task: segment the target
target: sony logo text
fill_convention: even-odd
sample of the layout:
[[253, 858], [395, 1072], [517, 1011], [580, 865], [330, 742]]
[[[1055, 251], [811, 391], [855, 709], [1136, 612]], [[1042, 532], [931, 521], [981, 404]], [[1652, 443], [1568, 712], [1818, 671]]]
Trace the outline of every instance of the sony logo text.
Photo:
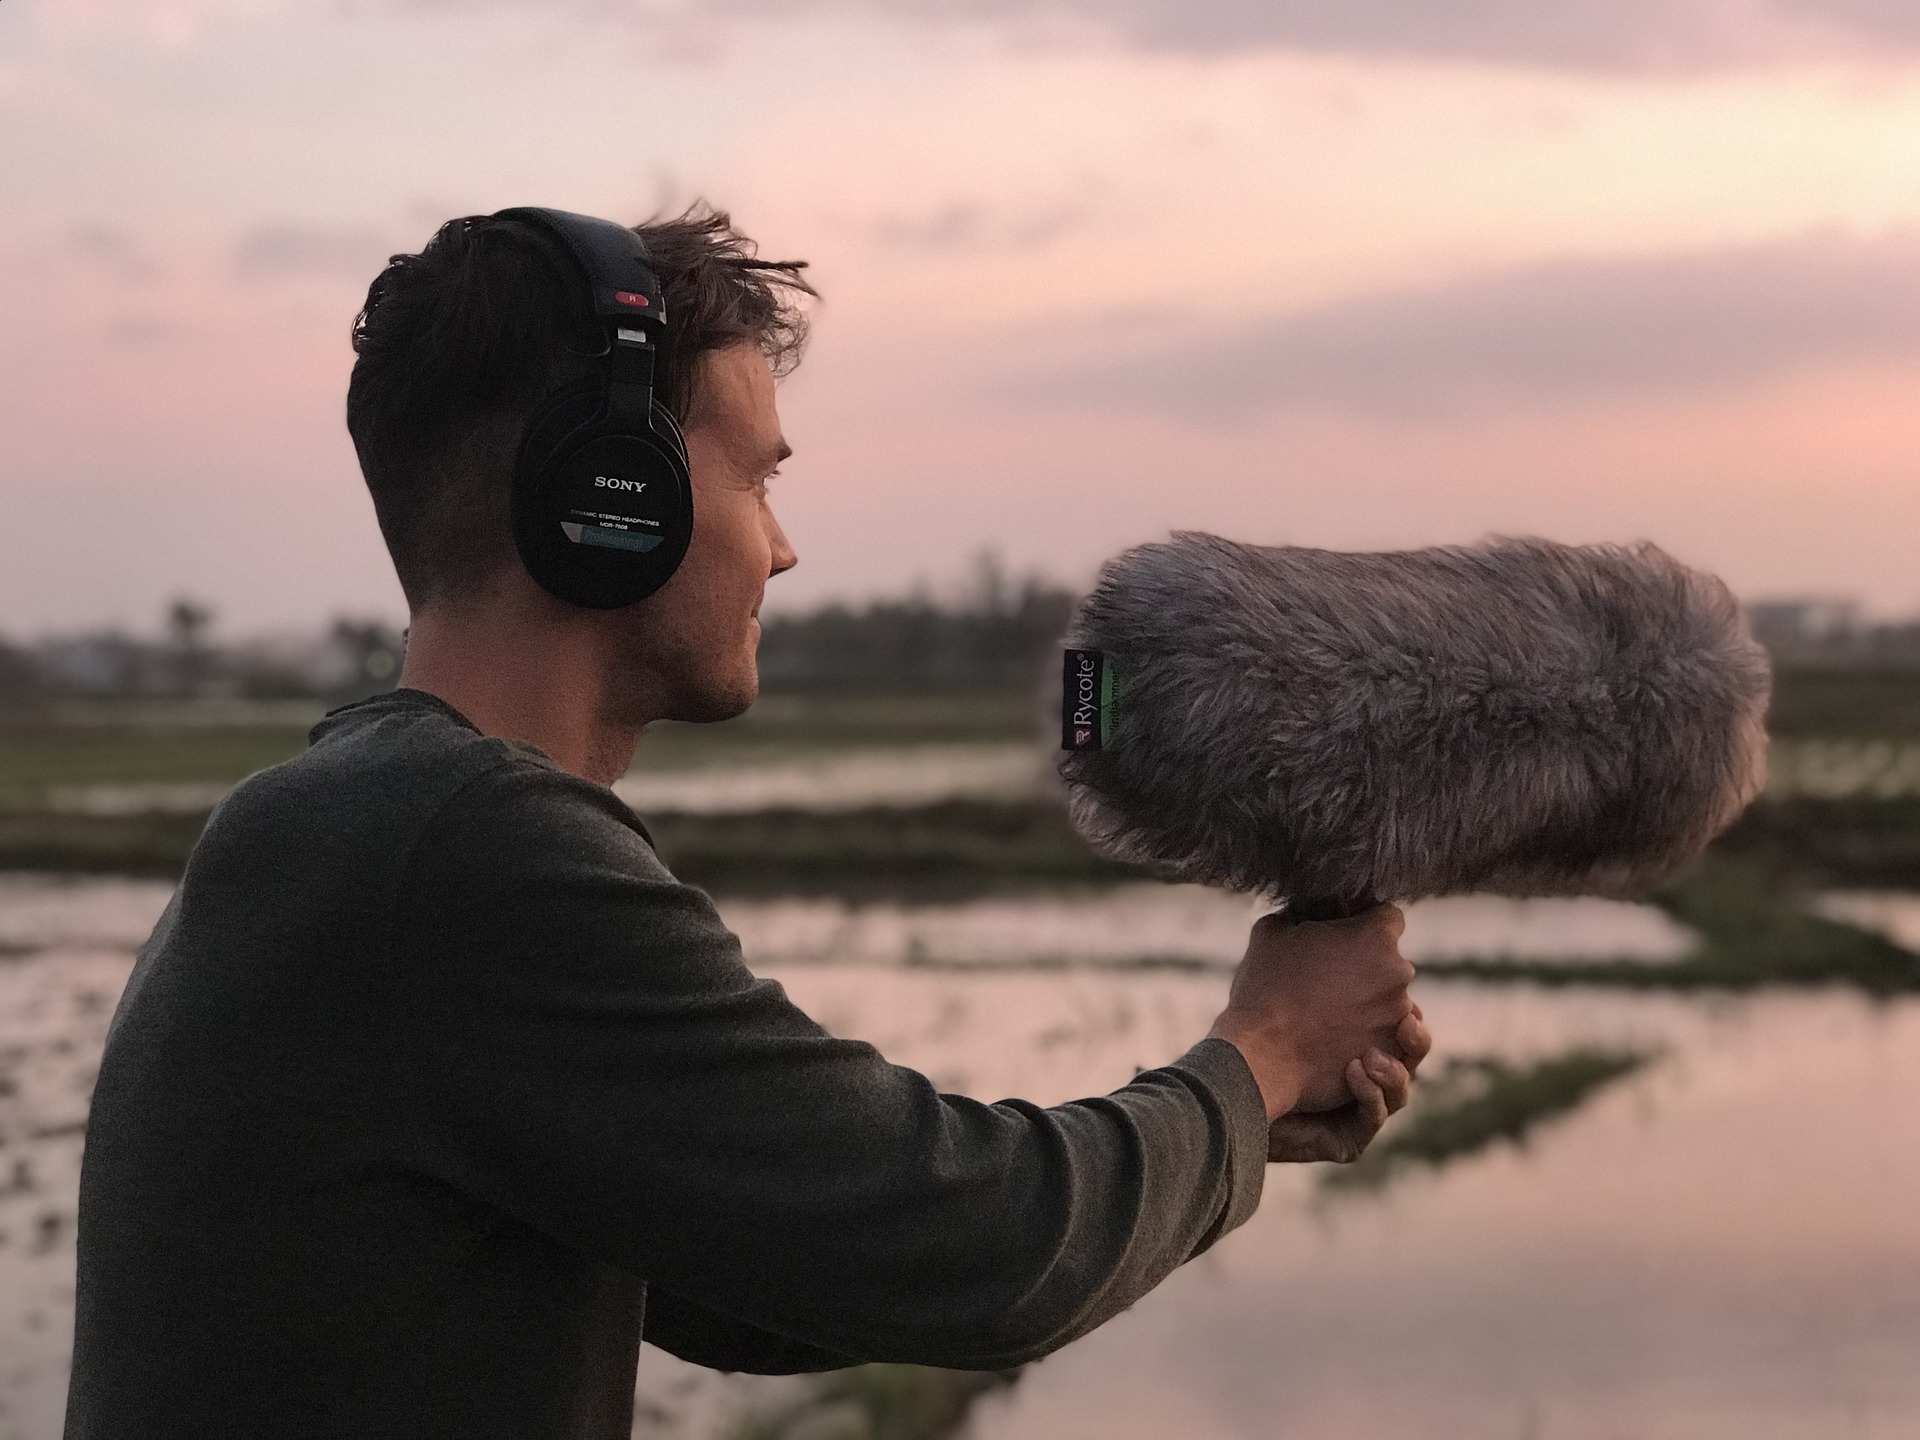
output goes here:
[[621, 479], [616, 477], [602, 476], [596, 476], [593, 481], [596, 487], [615, 489], [625, 491], [640, 492], [644, 490], [646, 483]]

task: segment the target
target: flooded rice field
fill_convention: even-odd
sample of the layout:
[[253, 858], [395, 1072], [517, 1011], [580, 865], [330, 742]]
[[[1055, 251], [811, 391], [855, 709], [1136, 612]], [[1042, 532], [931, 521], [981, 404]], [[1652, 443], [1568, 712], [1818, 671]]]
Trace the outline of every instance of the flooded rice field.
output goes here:
[[[1493, 1144], [1365, 1192], [1330, 1189], [1313, 1168], [1273, 1167], [1260, 1215], [1125, 1316], [1038, 1366], [975, 1412], [980, 1440], [1373, 1440], [1388, 1435], [1437, 1440], [1894, 1440], [1920, 1431], [1920, 1000], [1872, 1001], [1840, 988], [1719, 996], [1423, 981], [1418, 988], [1437, 1037], [1436, 1072], [1451, 1056], [1527, 1060], [1584, 1045], [1636, 1048], [1655, 1059], [1514, 1144]], [[835, 1032], [865, 1038], [954, 1091], [1053, 1102], [1108, 1089], [1181, 1051], [1212, 1020], [1253, 910], [1243, 902], [1181, 887], [1129, 886], [1102, 895], [860, 907], [825, 900], [723, 903], [753, 962]], [[87, 1099], [108, 1019], [137, 947], [168, 896], [165, 883], [0, 876], [0, 1440], [57, 1436], [72, 1321], [73, 1205]], [[1638, 958], [1655, 965], [1684, 951], [1688, 936], [1660, 913], [1631, 906], [1459, 900], [1412, 910], [1408, 953]], [[709, 1378], [649, 1348], [640, 1373], [643, 1436], [717, 1440], [725, 1412], [783, 1384]], [[1831, 902], [1899, 934], [1916, 911], [1904, 897], [1880, 895]]]

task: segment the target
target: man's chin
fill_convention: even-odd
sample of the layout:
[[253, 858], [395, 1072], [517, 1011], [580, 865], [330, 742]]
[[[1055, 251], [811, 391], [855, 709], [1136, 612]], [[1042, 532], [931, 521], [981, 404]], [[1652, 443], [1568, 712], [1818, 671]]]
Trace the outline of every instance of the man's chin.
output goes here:
[[667, 718], [688, 723], [714, 723], [735, 718], [747, 711], [758, 697], [759, 689], [757, 669], [750, 664], [743, 675], [731, 678], [726, 682], [689, 689]]

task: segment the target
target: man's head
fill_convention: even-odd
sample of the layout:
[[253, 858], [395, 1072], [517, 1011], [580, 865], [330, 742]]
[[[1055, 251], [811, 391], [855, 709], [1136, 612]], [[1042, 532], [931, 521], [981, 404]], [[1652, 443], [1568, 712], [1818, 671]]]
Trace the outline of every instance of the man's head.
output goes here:
[[689, 554], [666, 587], [639, 604], [615, 612], [580, 612], [538, 591], [517, 556], [510, 517], [514, 465], [530, 412], [552, 390], [592, 378], [604, 340], [577, 276], [542, 238], [523, 223], [471, 216], [444, 224], [420, 254], [397, 256], [374, 283], [353, 331], [357, 355], [346, 414], [384, 537], [415, 617], [482, 610], [505, 594], [550, 613], [554, 624], [597, 634], [605, 660], [677, 718], [712, 719], [744, 709], [756, 693], [754, 616], [765, 581], [795, 559], [766, 505], [765, 480], [786, 451], [773, 401], [773, 379], [796, 364], [806, 337], [799, 263], [761, 262], [723, 214], [698, 207], [677, 219], [636, 227], [662, 284], [669, 323], [656, 371], [656, 391], [686, 433], [696, 519]]

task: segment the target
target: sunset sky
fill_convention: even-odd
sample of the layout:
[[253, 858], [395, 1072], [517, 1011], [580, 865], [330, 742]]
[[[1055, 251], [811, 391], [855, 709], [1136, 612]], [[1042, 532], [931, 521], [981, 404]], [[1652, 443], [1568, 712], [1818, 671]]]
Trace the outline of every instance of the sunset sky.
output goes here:
[[386, 254], [418, 247], [445, 217], [538, 202], [634, 220], [703, 196], [728, 208], [771, 258], [807, 258], [823, 294], [812, 352], [782, 393], [793, 458], [774, 490], [802, 563], [771, 592], [780, 606], [951, 583], [981, 550], [1077, 583], [1110, 551], [1182, 526], [1264, 541], [1378, 549], [1525, 532], [1572, 540], [1649, 538], [1726, 576], [1743, 596], [1853, 595], [1881, 613], [1920, 611], [1920, 7], [1911, 0], [1627, 0], [1573, 7], [1522, 0], [866, 0], [3, 0], [0, 37], [0, 633], [23, 636], [109, 622], [147, 628], [172, 594], [210, 600], [229, 634], [311, 625], [338, 611], [402, 616], [341, 421], [351, 316]]

